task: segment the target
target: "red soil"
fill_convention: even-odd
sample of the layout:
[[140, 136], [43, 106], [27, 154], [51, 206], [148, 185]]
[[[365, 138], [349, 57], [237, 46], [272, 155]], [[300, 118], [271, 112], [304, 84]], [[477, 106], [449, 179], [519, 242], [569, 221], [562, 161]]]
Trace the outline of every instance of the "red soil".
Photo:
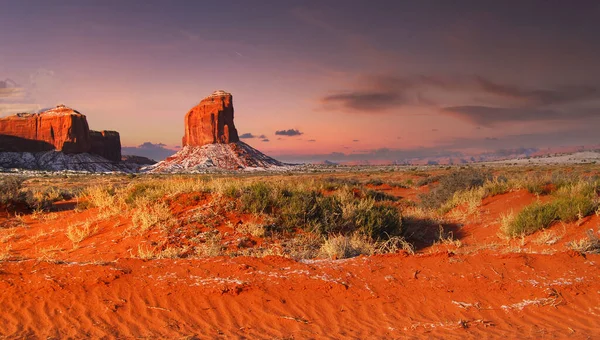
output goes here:
[[[199, 259], [165, 259], [145, 261], [136, 258], [139, 244], [157, 248], [185, 244], [189, 228], [212, 229], [201, 223], [185, 223], [180, 239], [168, 238], [157, 227], [143, 236], [131, 231], [130, 217], [122, 216], [96, 222], [98, 232], [75, 247], [65, 234], [68, 225], [94, 218], [98, 212], [95, 208], [84, 211], [65, 210], [39, 216], [25, 215], [20, 227], [10, 215], [0, 215], [4, 227], [0, 228], [0, 249], [10, 249], [10, 259], [0, 262], [0, 338], [178, 338], [195, 336], [201, 338], [458, 338], [490, 337], [529, 338], [588, 338], [600, 333], [600, 255], [581, 255], [569, 249], [566, 243], [584, 237], [587, 230], [598, 226], [600, 217], [592, 216], [573, 224], [555, 224], [547, 232], [557, 233], [558, 241], [549, 244], [538, 242], [541, 233], [508, 242], [499, 235], [499, 216], [512, 209], [515, 213], [538, 198], [523, 190], [485, 199], [477, 214], [457, 223], [455, 238], [461, 241], [461, 246], [443, 244], [420, 248], [418, 255], [394, 254], [339, 260], [296, 261], [281, 257], [215, 257]], [[237, 251], [237, 241], [242, 235], [253, 241], [250, 247], [260, 247], [270, 240], [240, 234], [235, 227], [238, 221], [247, 222], [250, 216], [228, 212], [221, 223], [213, 228], [219, 230], [229, 250]], [[205, 194], [185, 194], [169, 200], [172, 213], [182, 222], [212, 200]], [[393, 188], [392, 194], [417, 197], [415, 190]], [[72, 210], [74, 202], [65, 202], [62, 207]]]

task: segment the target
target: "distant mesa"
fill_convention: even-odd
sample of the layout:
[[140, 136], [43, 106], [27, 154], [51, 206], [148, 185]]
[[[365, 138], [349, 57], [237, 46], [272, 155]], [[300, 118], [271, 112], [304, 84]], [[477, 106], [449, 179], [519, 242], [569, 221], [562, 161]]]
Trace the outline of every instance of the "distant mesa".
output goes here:
[[233, 98], [231, 94], [222, 90], [218, 90], [202, 100], [185, 115], [184, 122], [184, 136], [182, 140], [183, 148], [175, 154], [160, 162], [143, 170], [158, 173], [189, 172], [208, 171], [217, 169], [228, 170], [253, 170], [270, 168], [275, 169], [283, 169], [287, 168], [285, 164], [265, 155], [259, 151], [240, 141], [237, 130], [234, 124], [234, 117]]
[[119, 133], [115, 131], [98, 131], [90, 130], [85, 115], [64, 105], [59, 106], [37, 113], [20, 113], [5, 117], [0, 119], [0, 167], [7, 168], [21, 168], [35, 170], [76, 170], [96, 172], [117, 171], [132, 171], [133, 167], [120, 165], [121, 159], [121, 146]]
[[113, 131], [94, 131], [89, 129], [86, 116], [64, 105], [58, 105], [57, 107], [38, 113], [20, 113], [0, 119], [0, 151], [21, 152], [40, 152], [54, 150], [68, 154], [89, 153], [95, 154], [116, 162], [121, 161], [121, 148], [119, 132]]

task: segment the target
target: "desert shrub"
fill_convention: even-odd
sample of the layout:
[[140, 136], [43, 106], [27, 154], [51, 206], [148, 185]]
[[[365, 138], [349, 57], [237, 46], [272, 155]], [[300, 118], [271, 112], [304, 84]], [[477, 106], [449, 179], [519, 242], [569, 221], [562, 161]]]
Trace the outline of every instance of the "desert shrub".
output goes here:
[[371, 241], [363, 235], [357, 234], [350, 236], [341, 235], [328, 238], [321, 247], [320, 252], [322, 256], [334, 259], [340, 259], [353, 257], [361, 255], [370, 255], [374, 253], [375, 247]]
[[396, 208], [392, 206], [374, 204], [367, 208], [363, 204], [361, 208], [356, 209], [354, 215], [351, 220], [354, 224], [356, 230], [363, 234], [376, 239], [381, 238], [387, 235], [398, 235], [401, 231], [401, 218]]
[[529, 192], [536, 195], [545, 195], [549, 193], [549, 189], [548, 185], [552, 183], [549, 177], [539, 173], [531, 174], [525, 176], [520, 179], [518, 186], [525, 189]]
[[374, 178], [375, 179], [371, 179], [366, 182], [367, 185], [380, 186], [384, 184], [384, 181], [380, 179]]
[[137, 230], [139, 234], [143, 234], [155, 226], [160, 226], [163, 230], [168, 231], [176, 222], [167, 204], [161, 201], [150, 201], [147, 198], [141, 197], [136, 200], [135, 204], [136, 208], [133, 213], [132, 219], [133, 227]]
[[303, 186], [290, 187], [280, 183], [271, 183], [258, 182], [248, 185], [239, 197], [243, 211], [258, 214], [266, 214], [275, 217], [275, 224], [266, 226], [268, 232], [287, 231], [297, 228], [323, 235], [359, 232], [370, 237], [377, 238], [385, 237], [385, 233], [390, 234], [399, 234], [401, 227], [401, 219], [397, 208], [383, 204], [378, 203], [372, 197], [355, 197], [355, 193], [349, 187], [345, 186], [334, 195], [324, 196], [320, 191], [308, 189]]
[[565, 222], [573, 222], [578, 220], [593, 213], [597, 209], [597, 204], [589, 197], [583, 196], [566, 197], [560, 197], [551, 203], [555, 206], [557, 213], [557, 218]]
[[429, 209], [435, 209], [439, 208], [450, 199], [451, 199], [456, 192], [483, 186], [486, 180], [492, 179], [490, 173], [472, 169], [465, 169], [463, 170], [458, 170], [440, 178], [437, 186], [428, 193], [420, 195], [421, 203], [422, 206]]
[[0, 204], [4, 205], [9, 206], [17, 204], [20, 201], [21, 195], [20, 189], [21, 190], [24, 179], [17, 177], [9, 176], [5, 176], [0, 179]]
[[487, 196], [487, 190], [483, 187], [477, 187], [465, 190], [459, 191], [454, 193], [452, 197], [442, 204], [439, 210], [443, 213], [447, 213], [454, 208], [462, 205], [466, 205], [467, 209], [467, 214], [473, 214], [481, 204], [482, 200]]
[[364, 193], [365, 198], [370, 198], [374, 200], [379, 202], [384, 201], [397, 201], [398, 199], [397, 197], [387, 194], [387, 193], [375, 190], [367, 189]]
[[428, 174], [424, 174], [425, 176], [417, 181], [416, 184], [417, 187], [421, 187], [439, 181], [442, 176], [432, 176]]
[[136, 183], [131, 185], [127, 188], [126, 195], [124, 200], [128, 205], [132, 205], [137, 199], [142, 197], [155, 198], [153, 193], [159, 190], [159, 184], [156, 182], [144, 182], [142, 183]]
[[97, 232], [97, 227], [92, 227], [92, 222], [88, 220], [88, 221], [79, 224], [71, 225], [67, 227], [66, 235], [68, 239], [72, 241], [74, 247], [77, 247], [78, 244], [85, 239], [91, 236]]
[[531, 234], [539, 230], [549, 227], [552, 223], [558, 219], [557, 207], [551, 203], [542, 203], [536, 202], [526, 207], [512, 219], [503, 223], [502, 230], [506, 235], [512, 237]]
[[511, 183], [509, 183], [508, 179], [504, 176], [499, 176], [485, 182], [483, 187], [484, 187], [487, 196], [494, 196], [506, 193], [507, 192], [512, 189]]
[[243, 210], [252, 213], [260, 213], [271, 212], [277, 202], [273, 199], [274, 193], [273, 187], [263, 182], [257, 182], [251, 184], [244, 189], [240, 197]]
[[340, 204], [336, 198], [332, 196], [325, 197], [316, 192], [296, 191], [298, 192], [288, 192], [283, 198], [280, 203], [282, 203], [279, 213], [278, 224], [290, 228], [301, 228], [322, 234], [338, 231], [341, 220], [342, 212]]
[[591, 229], [587, 231], [587, 237], [577, 241], [573, 241], [568, 244], [569, 247], [574, 250], [583, 253], [592, 253], [596, 254], [600, 253], [600, 240], [596, 234]]
[[580, 181], [580, 177], [578, 175], [571, 172], [569, 173], [562, 171], [554, 171], [551, 175], [550, 181], [556, 189], [560, 189], [574, 184]]
[[577, 182], [570, 182], [565, 184], [555, 192], [556, 199], [552, 203], [557, 208], [557, 215], [559, 219], [565, 222], [572, 222], [589, 215], [593, 213], [598, 207], [595, 183], [587, 181], [580, 180]]

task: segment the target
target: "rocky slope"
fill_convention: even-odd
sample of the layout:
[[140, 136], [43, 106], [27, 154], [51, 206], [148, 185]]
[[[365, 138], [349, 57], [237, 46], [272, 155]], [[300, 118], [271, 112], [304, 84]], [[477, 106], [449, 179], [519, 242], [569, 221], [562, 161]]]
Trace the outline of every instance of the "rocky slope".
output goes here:
[[202, 146], [187, 146], [172, 156], [163, 161], [142, 170], [157, 173], [199, 172], [204, 172], [216, 169], [229, 170], [260, 170], [269, 168], [274, 170], [278, 169], [283, 170], [287, 168], [286, 164], [278, 161], [266, 155], [246, 144], [241, 142], [226, 144], [209, 144]]
[[70, 154], [57, 151], [47, 151], [45, 152], [0, 152], [0, 171], [13, 171], [26, 170], [49, 171], [79, 171], [96, 173], [115, 172], [125, 172], [129, 173], [138, 171], [142, 165], [128, 162], [112, 162], [98, 155], [86, 153]]

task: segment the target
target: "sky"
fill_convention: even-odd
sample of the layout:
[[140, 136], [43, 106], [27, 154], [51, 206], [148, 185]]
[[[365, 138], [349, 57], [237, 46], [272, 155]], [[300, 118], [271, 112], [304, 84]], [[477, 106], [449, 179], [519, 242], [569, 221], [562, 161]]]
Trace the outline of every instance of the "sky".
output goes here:
[[91, 129], [119, 130], [125, 153], [156, 152], [155, 158], [164, 157], [182, 144], [184, 113], [215, 90], [222, 89], [233, 94], [236, 127], [245, 142], [271, 156], [288, 161], [399, 159], [432, 155], [487, 152], [513, 148], [548, 148], [564, 146], [600, 144], [597, 131], [600, 121], [600, 1], [382, 1], [295, 1], [255, 0], [233, 1], [0, 1], [0, 115], [34, 111], [64, 103], [87, 116]]

